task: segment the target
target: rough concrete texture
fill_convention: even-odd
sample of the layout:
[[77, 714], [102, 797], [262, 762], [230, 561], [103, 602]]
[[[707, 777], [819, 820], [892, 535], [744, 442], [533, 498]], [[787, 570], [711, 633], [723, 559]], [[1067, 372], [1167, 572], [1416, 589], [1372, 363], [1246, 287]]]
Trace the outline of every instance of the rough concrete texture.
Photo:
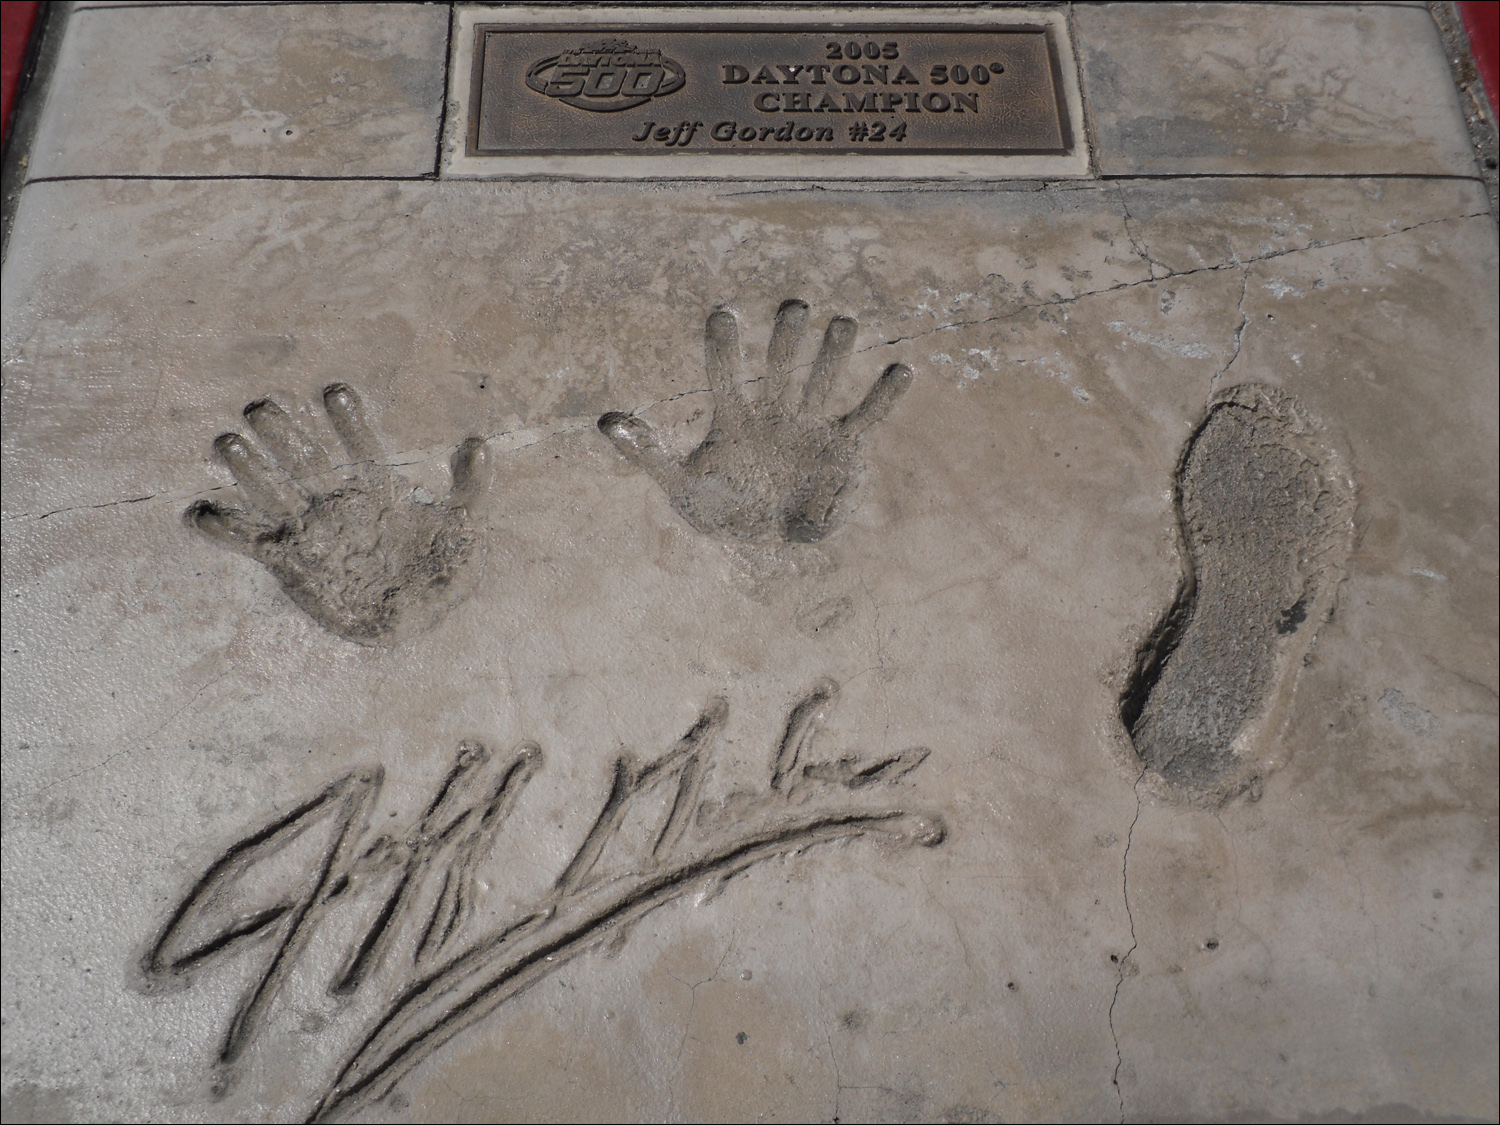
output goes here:
[[[7, 271], [6, 820], [6, 890], [9, 1083], [85, 1116], [301, 1117], [401, 1046], [366, 1038], [414, 974], [449, 871], [476, 873], [460, 945], [534, 914], [581, 867], [646, 873], [581, 889], [550, 910], [585, 912], [658, 871], [698, 871], [673, 904], [586, 936], [604, 945], [557, 968], [424, 1055], [380, 1107], [346, 1106], [379, 1117], [1105, 1118], [1362, 1111], [1388, 1103], [1483, 1118], [1494, 1106], [1494, 234], [1480, 186], [1462, 181], [1217, 181], [1039, 190], [888, 193], [476, 185], [53, 184], [28, 191]], [[1225, 806], [1143, 779], [1118, 714], [1131, 666], [1180, 582], [1176, 467], [1188, 469], [1239, 385], [1270, 403], [1267, 425], [1295, 406], [1345, 449], [1356, 537], [1331, 619], [1302, 623], [1317, 644], [1265, 686], [1276, 749], [1253, 787]], [[306, 614], [264, 567], [188, 531], [183, 510], [234, 495], [212, 441], [265, 393], [337, 450], [319, 393], [349, 376], [407, 489], [444, 497], [463, 438], [486, 437], [495, 472], [473, 595], [430, 627], [387, 647], [351, 644]], [[813, 544], [699, 531], [596, 427], [623, 405], [679, 457], [703, 442], [717, 400], [703, 372], [705, 319], [719, 301], [737, 314], [747, 353], [772, 354], [774, 312], [795, 292], [861, 326], [829, 414], [854, 409], [874, 372], [904, 364], [911, 387], [867, 437], [844, 524]], [[534, 761], [524, 792], [476, 780], [469, 818], [512, 798], [511, 818], [452, 859], [468, 835], [427, 809], [466, 745], [498, 764]], [[719, 891], [724, 840], [775, 842], [858, 815], [863, 841], [755, 862]], [[300, 834], [230, 880], [237, 844], [280, 822]], [[408, 867], [422, 892], [368, 939]], [[140, 988], [141, 960], [163, 941], [158, 974], [189, 988]], [[367, 942], [374, 953], [352, 992], [328, 991]], [[472, 1011], [454, 996], [411, 1018]], [[320, 900], [342, 874], [365, 889]], [[1261, 251], [1215, 254], [1236, 238]]]
[[1497, 1114], [1497, 419], [1496, 230], [1481, 181], [1437, 174], [868, 185], [82, 180], [28, 184], [16, 219], [3, 282], [3, 1007], [5, 1120], [1110, 1120], [1493, 1120]]
[[430, 174], [434, 166], [433, 140], [440, 120], [448, 23], [447, 5], [386, 4], [181, 5], [123, 8], [82, 5], [73, 14], [55, 80], [32, 156], [32, 176], [231, 175], [377, 176]]

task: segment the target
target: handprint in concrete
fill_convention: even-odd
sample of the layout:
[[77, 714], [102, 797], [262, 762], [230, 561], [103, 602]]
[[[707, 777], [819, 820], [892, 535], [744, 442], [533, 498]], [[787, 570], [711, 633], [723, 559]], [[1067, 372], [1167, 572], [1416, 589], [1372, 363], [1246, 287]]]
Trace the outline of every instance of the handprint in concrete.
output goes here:
[[796, 299], [784, 301], [777, 312], [767, 358], [763, 393], [753, 400], [744, 391], [738, 321], [733, 313], [722, 308], [709, 315], [705, 335], [705, 364], [714, 405], [710, 432], [696, 449], [680, 460], [664, 449], [648, 422], [629, 413], [609, 412], [597, 424], [616, 446], [659, 484], [678, 513], [700, 532], [743, 540], [809, 542], [821, 540], [839, 525], [860, 473], [859, 440], [864, 431], [886, 416], [911, 383], [912, 369], [899, 363], [888, 366], [854, 410], [834, 418], [824, 414], [830, 391], [842, 374], [856, 338], [857, 322], [845, 316], [829, 320], [820, 349], [798, 394], [791, 384], [797, 349], [807, 327], [809, 306]]
[[468, 594], [476, 545], [475, 524], [487, 485], [485, 442], [475, 436], [462, 441], [451, 460], [452, 490], [441, 500], [409, 485], [389, 465], [359, 397], [347, 384], [334, 383], [322, 393], [327, 417], [347, 452], [346, 464], [336, 466], [330, 452], [269, 397], [249, 403], [242, 412], [258, 443], [231, 431], [215, 440], [214, 451], [231, 472], [248, 503], [242, 508], [202, 499], [184, 511], [186, 524], [215, 541], [266, 565], [292, 600], [319, 624], [348, 640], [369, 646], [430, 623]]

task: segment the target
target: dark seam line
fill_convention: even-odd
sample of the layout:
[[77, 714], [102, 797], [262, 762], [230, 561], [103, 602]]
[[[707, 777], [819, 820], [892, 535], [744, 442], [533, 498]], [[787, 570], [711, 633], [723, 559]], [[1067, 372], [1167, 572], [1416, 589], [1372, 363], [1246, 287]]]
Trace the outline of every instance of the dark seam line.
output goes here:
[[[1277, 6], [1291, 8], [1327, 7], [1336, 9], [1349, 6], [1349, 0], [1255, 0], [1254, 6], [1260, 8]], [[1425, 4], [1419, 5], [1399, 0], [1359, 0], [1359, 7], [1379, 7], [1396, 10], [1425, 10]], [[1066, 6], [1074, 9], [1089, 8], [1101, 8], [1119, 4], [1119, 0], [1074, 0]], [[1187, 7], [1186, 3], [1173, 6]]]
[[[1456, 173], [1391, 172], [1375, 173], [1266, 173], [1244, 172], [1192, 172], [1188, 173], [1102, 173], [1098, 178], [1116, 182], [1124, 180], [1161, 181], [1192, 179], [1247, 179], [1386, 180], [1391, 179], [1480, 181], [1481, 176]], [[1065, 182], [1061, 177], [1054, 182]]]
[[[310, 7], [308, 0], [238, 0], [234, 2], [202, 2], [162, 0], [162, 2], [150, 2], [115, 5], [75, 5], [73, 12], [92, 11], [126, 12], [137, 9], [183, 8], [192, 7], [203, 9], [219, 8], [287, 6], [292, 7]], [[383, 7], [398, 6], [409, 8], [435, 7], [436, 5], [418, 0], [379, 0], [378, 4], [371, 0], [370, 5]], [[316, 6], [336, 7], [343, 6], [349, 0], [325, 0]]]
[[[124, 5], [87, 4], [75, 6], [74, 11], [119, 11], [134, 8], [220, 8], [286, 6], [307, 6], [307, 0], [200, 0], [162, 0]], [[1348, 0], [1260, 0], [1258, 6], [1307, 7], [1345, 7]], [[369, 0], [371, 6], [433, 7], [437, 5], [419, 0]], [[658, 0], [654, 6], [670, 8], [681, 7], [701, 8], [705, 6], [703, 0]], [[595, 0], [594, 6], [609, 8], [640, 8], [639, 0]], [[1360, 6], [1405, 9], [1414, 6], [1394, 0], [1365, 0]], [[817, 9], [827, 6], [822, 0], [784, 0], [783, 7]], [[1078, 0], [1069, 7], [1101, 7], [1112, 0]], [[883, 3], [877, 1], [869, 7], [877, 9], [881, 7], [901, 8], [913, 6], [888, 0]], [[336, 6], [350, 0], [321, 0], [328, 6]], [[566, 13], [568, 9], [560, 5], [560, 10]]]
[[[1039, 175], [989, 179], [971, 178], [950, 180], [926, 179], [895, 180], [890, 178], [846, 179], [813, 181], [772, 177], [734, 180], [669, 178], [677, 182], [713, 183], [728, 187], [739, 185], [774, 185], [757, 189], [762, 191], [805, 190], [836, 192], [856, 190], [858, 184], [878, 185], [881, 190], [933, 189], [974, 191], [984, 189], [1003, 190], [1009, 186], [1033, 192], [1051, 189], [1066, 190], [1107, 183], [1195, 181], [1221, 180], [1230, 181], [1385, 181], [1389, 180], [1482, 182], [1482, 177], [1443, 173], [1360, 173], [1338, 174], [1193, 173], [1148, 175], [1126, 174], [1067, 177]], [[588, 182], [661, 182], [661, 177], [621, 179], [589, 177]], [[505, 177], [516, 181], [542, 178], [580, 180], [585, 178], [558, 175], [543, 177]], [[488, 177], [471, 177], [483, 182], [496, 182]]]
[[[830, 195], [875, 195], [898, 194], [967, 195], [988, 191], [994, 194], [1039, 195], [1050, 191], [1060, 193], [1065, 191], [1082, 190], [1092, 185], [1087, 184], [1074, 188], [1066, 184], [1052, 184], [1030, 187], [1019, 181], [1012, 187], [991, 184], [973, 185], [952, 185], [930, 184], [902, 187], [873, 186], [857, 189], [798, 188], [794, 186], [759, 187], [752, 185], [729, 191], [735, 185], [718, 185], [726, 189], [714, 198], [736, 198], [747, 196], [793, 194], [802, 191], [822, 191]], [[1450, 217], [1481, 217], [1477, 214]]]
[[359, 175], [349, 176], [290, 174], [204, 174], [200, 175], [180, 174], [91, 174], [44, 176], [29, 179], [25, 186], [43, 183], [105, 181], [158, 181], [177, 182], [254, 181], [329, 182], [433, 182], [436, 178], [431, 172], [409, 175]]
[[1003, 188], [1006, 184], [1083, 185], [1102, 182], [1168, 182], [1184, 180], [1263, 180], [1286, 181], [1319, 180], [1335, 181], [1392, 180], [1482, 182], [1480, 176], [1445, 173], [1197, 173], [1113, 174], [1071, 177], [1038, 175], [997, 178], [925, 179], [896, 180], [886, 177], [835, 180], [794, 177], [739, 178], [670, 176], [666, 174], [643, 177], [613, 177], [558, 174], [452, 176], [444, 177], [430, 171], [411, 175], [208, 174], [89, 174], [42, 176], [27, 180], [25, 186], [45, 183], [123, 181], [206, 182], [234, 181], [447, 183], [566, 182], [626, 184], [637, 183], [679, 183], [688, 185], [787, 184], [770, 190], [819, 190], [835, 192], [861, 184], [890, 185], [892, 191], [913, 188]]
[[448, 16], [445, 41], [444, 70], [440, 116], [432, 174], [434, 180], [441, 175], [443, 152], [447, 128], [453, 48], [453, 32], [457, 16], [452, 4], [448, 4]]

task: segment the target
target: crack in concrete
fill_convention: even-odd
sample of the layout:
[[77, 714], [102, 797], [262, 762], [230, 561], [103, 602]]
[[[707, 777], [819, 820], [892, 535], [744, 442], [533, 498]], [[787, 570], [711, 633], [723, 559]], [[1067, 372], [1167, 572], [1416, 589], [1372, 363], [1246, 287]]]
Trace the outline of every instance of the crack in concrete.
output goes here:
[[834, 1070], [835, 1084], [835, 1100], [831, 1120], [835, 1123], [841, 1122], [841, 1097], [846, 1087], [842, 1084], [840, 1069], [836, 1051], [833, 1044], [831, 1033], [825, 1022], [824, 1031], [829, 1053], [830, 1062]]
[[212, 182], [235, 181], [284, 181], [321, 183], [366, 182], [433, 183], [439, 178], [431, 173], [410, 174], [326, 175], [291, 173], [234, 173], [212, 174], [201, 173], [185, 174], [157, 173], [115, 173], [106, 175], [96, 174], [64, 174], [35, 177], [27, 180], [24, 187], [61, 183], [124, 181]]
[[83, 510], [96, 510], [134, 504], [154, 499], [159, 493], [152, 493], [144, 495], [97, 504], [83, 505], [59, 508], [38, 514], [23, 513], [13, 516], [4, 517], [7, 522], [23, 521], [29, 519], [35, 521], [46, 519], [54, 515]]
[[[1153, 257], [1144, 241], [1134, 231], [1134, 220], [1130, 212], [1124, 189], [1122, 186], [1117, 193], [1116, 198], [1121, 210], [1123, 227], [1133, 249], [1140, 258], [1147, 263], [1152, 280], [1157, 280], [1162, 276], [1172, 276], [1171, 267]], [[1167, 272], [1159, 276], [1156, 271], [1158, 267]]]
[[[1283, 182], [1320, 181], [1359, 183], [1366, 181], [1404, 180], [1485, 182], [1481, 175], [1450, 173], [1326, 173], [1304, 172], [1287, 173], [1265, 172], [1173, 172], [1149, 174], [1106, 174], [1058, 180], [1034, 179], [963, 181], [859, 181], [837, 182], [763, 181], [766, 185], [715, 194], [715, 200], [774, 195], [949, 195], [971, 193], [1035, 194], [1041, 192], [1086, 192], [1128, 185], [1197, 181], [1228, 182], [1279, 181]], [[689, 179], [678, 181], [696, 186], [722, 186], [723, 180]], [[112, 178], [80, 176], [75, 178]]]
[[1220, 828], [1228, 847], [1232, 863], [1235, 899], [1235, 921], [1237, 926], [1243, 926], [1243, 900], [1240, 889], [1240, 878], [1237, 846], [1232, 832], [1224, 822], [1220, 811], [1214, 811], [1212, 816]]
[[917, 876], [923, 887], [928, 902], [941, 912], [946, 917], [963, 952], [965, 965], [972, 974], [976, 972], [975, 964], [969, 947], [957, 920], [948, 906], [934, 894], [924, 874], [918, 871]]
[[[1138, 280], [1121, 282], [1111, 286], [1079, 292], [1072, 296], [1063, 296], [1019, 304], [1008, 311], [972, 320], [953, 321], [905, 336], [896, 337], [855, 350], [856, 354], [915, 340], [940, 332], [975, 327], [1007, 320], [1037, 308], [1071, 306], [1089, 298], [1122, 291], [1162, 281], [1208, 273], [1245, 269], [1255, 264], [1306, 252], [1386, 239], [1428, 226], [1476, 218], [1489, 218], [1485, 212], [1474, 212], [1427, 220], [1386, 232], [1328, 241], [1316, 240], [1305, 245], [1278, 250], [1247, 258], [1236, 257], [1223, 263], [1182, 270], [1168, 269], [1167, 273]], [[1141, 254], [1149, 268], [1154, 260]]]
[[834, 1070], [835, 1084], [835, 1098], [833, 1112], [829, 1120], [835, 1125], [842, 1123], [842, 1094], [847, 1091], [873, 1090], [889, 1094], [896, 1093], [892, 1087], [878, 1084], [846, 1084], [842, 1082], [841, 1071], [831, 1033], [825, 1023], [824, 1030], [829, 1052], [830, 1062]]
[[236, 669], [227, 669], [197, 688], [189, 699], [155, 728], [143, 736], [133, 745], [107, 755], [102, 759], [89, 766], [43, 785], [25, 796], [34, 798], [52, 788], [104, 768], [117, 758], [128, 755], [139, 749], [149, 749], [149, 742], [174, 722], [205, 692], [231, 674]]
[[1240, 356], [1243, 335], [1248, 323], [1248, 318], [1244, 310], [1244, 304], [1248, 292], [1249, 272], [1247, 267], [1242, 275], [1241, 291], [1237, 303], [1237, 310], [1240, 319], [1232, 335], [1232, 350], [1229, 360], [1210, 378], [1210, 395], [1216, 388], [1218, 383], [1227, 373]]
[[678, 1096], [676, 1084], [681, 1071], [682, 1054], [689, 1039], [699, 1042], [695, 1037], [691, 1036], [692, 1020], [696, 1009], [696, 988], [717, 980], [733, 950], [738, 936], [736, 931], [731, 937], [712, 974], [708, 977], [695, 982], [690, 982], [670, 972], [665, 972], [668, 977], [689, 990], [690, 997], [688, 1010], [683, 1019], [682, 1031], [674, 1058], [674, 1068], [672, 1077], [668, 1084], [669, 1103], [676, 1108]]
[[1128, 830], [1122, 858], [1122, 896], [1131, 935], [1131, 945], [1119, 959], [1116, 980], [1108, 1012], [1108, 1023], [1115, 1050], [1115, 1065], [1112, 1076], [1112, 1084], [1115, 1089], [1119, 1106], [1119, 1119], [1122, 1124], [1126, 1121], [1124, 1092], [1119, 1083], [1123, 1060], [1118, 1034], [1114, 1021], [1114, 1014], [1126, 974], [1128, 961], [1138, 946], [1133, 914], [1130, 904], [1128, 884], [1128, 861], [1134, 833], [1141, 811], [1141, 802], [1139, 786], [1146, 772], [1143, 767], [1132, 788], [1135, 798], [1135, 812]]

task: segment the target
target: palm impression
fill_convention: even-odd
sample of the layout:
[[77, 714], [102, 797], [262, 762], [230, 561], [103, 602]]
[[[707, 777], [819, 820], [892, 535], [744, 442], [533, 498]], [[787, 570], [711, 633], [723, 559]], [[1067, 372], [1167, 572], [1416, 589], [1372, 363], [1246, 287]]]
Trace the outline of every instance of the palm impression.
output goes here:
[[747, 396], [741, 380], [742, 360], [737, 317], [723, 308], [708, 316], [705, 334], [705, 364], [714, 404], [710, 432], [696, 449], [680, 460], [664, 450], [649, 423], [629, 413], [609, 412], [597, 424], [622, 452], [660, 484], [676, 511], [700, 532], [744, 540], [809, 542], [821, 540], [839, 525], [861, 470], [858, 448], [862, 432], [885, 417], [910, 384], [913, 372], [905, 364], [890, 364], [855, 409], [835, 418], [823, 414], [832, 387], [841, 378], [858, 330], [851, 317], [831, 318], [800, 394], [793, 389], [791, 377], [799, 344], [806, 331], [809, 305], [793, 298], [778, 308], [767, 356], [764, 392], [754, 400]]
[[388, 466], [381, 444], [353, 387], [335, 382], [322, 393], [327, 417], [347, 452], [346, 464], [336, 465], [328, 450], [268, 397], [248, 404], [242, 414], [259, 442], [228, 432], [215, 439], [214, 452], [229, 469], [248, 503], [243, 508], [198, 500], [183, 513], [189, 527], [265, 565], [293, 601], [318, 623], [347, 640], [371, 645], [433, 622], [468, 594], [476, 545], [475, 526], [487, 485], [485, 442], [474, 436], [462, 442], [451, 459], [452, 490], [441, 500], [411, 486]]

